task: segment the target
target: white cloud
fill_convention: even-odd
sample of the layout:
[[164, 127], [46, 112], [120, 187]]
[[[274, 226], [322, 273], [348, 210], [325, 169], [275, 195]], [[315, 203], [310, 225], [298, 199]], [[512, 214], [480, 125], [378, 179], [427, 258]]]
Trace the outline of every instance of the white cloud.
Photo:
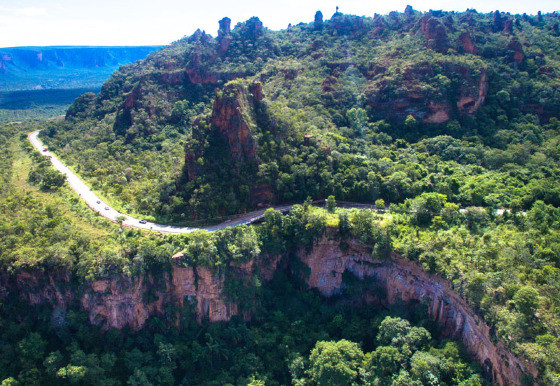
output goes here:
[[33, 7], [26, 7], [22, 8], [18, 8], [12, 9], [14, 15], [19, 16], [25, 17], [29, 17], [42, 16], [47, 14], [47, 10], [45, 8]]
[[535, 13], [539, 10], [549, 12], [558, 8], [558, 0], [538, 0], [528, 3], [524, 0], [469, 0], [468, 4], [455, 0], [395, 0], [391, 1], [369, 0], [279, 0], [272, 2], [249, 0], [214, 0], [210, 6], [208, 2], [196, 2], [189, 0], [0, 0], [0, 47], [24, 45], [57, 45], [62, 44], [95, 45], [164, 44], [193, 33], [197, 27], [215, 36], [219, 20], [226, 15], [232, 19], [232, 27], [252, 16], [258, 16], [268, 28], [275, 30], [286, 28], [288, 23], [311, 22], [317, 10], [321, 10], [325, 19], [330, 18], [338, 5], [343, 13], [371, 16], [375, 13], [385, 14], [394, 10], [402, 12], [408, 3], [418, 10], [440, 9], [464, 11], [468, 7], [485, 13], [498, 9], [503, 11]]

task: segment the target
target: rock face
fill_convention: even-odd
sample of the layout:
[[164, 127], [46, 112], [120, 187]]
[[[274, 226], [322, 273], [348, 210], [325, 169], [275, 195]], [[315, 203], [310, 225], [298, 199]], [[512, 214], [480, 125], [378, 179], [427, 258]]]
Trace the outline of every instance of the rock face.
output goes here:
[[[440, 90], [434, 95], [427, 94], [422, 83], [424, 79], [433, 79], [436, 75], [434, 68], [430, 63], [425, 62], [401, 69], [402, 76], [406, 81], [406, 89], [395, 90], [390, 79], [378, 81], [375, 87], [371, 87], [366, 93], [367, 102], [374, 111], [384, 112], [384, 116], [378, 116], [384, 119], [388, 117], [394, 121], [403, 123], [408, 114], [425, 123], [444, 123], [450, 120], [454, 113], [457, 112], [462, 115], [471, 115], [483, 105], [488, 91], [488, 85], [486, 72], [484, 68], [473, 68], [456, 64], [442, 63], [443, 74], [458, 74], [463, 81], [459, 87], [452, 93], [447, 90]], [[325, 79], [322, 85], [324, 92], [331, 92], [336, 89], [336, 79]], [[371, 68], [370, 76], [375, 77], [386, 70], [375, 66]]]
[[[216, 128], [219, 134], [227, 145], [230, 154], [238, 168], [243, 163], [257, 161], [257, 143], [252, 133], [256, 126], [256, 113], [257, 105], [264, 97], [260, 83], [247, 84], [243, 82], [233, 82], [225, 85], [223, 89], [218, 91], [215, 99], [211, 116], [208, 123]], [[189, 143], [186, 150], [185, 163], [189, 180], [195, 179], [200, 171], [196, 161], [202, 154], [203, 150], [199, 147]], [[193, 137], [198, 134], [203, 135], [206, 129], [200, 126], [202, 122], [195, 122], [196, 130], [193, 129]]]
[[141, 328], [149, 317], [154, 314], [159, 314], [163, 313], [164, 296], [162, 292], [155, 292], [152, 299], [148, 300], [144, 297], [148, 291], [153, 285], [153, 278], [148, 276], [148, 283], [145, 283], [145, 279], [142, 277], [136, 280], [99, 280], [92, 283], [90, 289], [84, 293], [80, 300], [83, 309], [88, 311], [90, 323], [118, 329], [128, 326], [134, 330]]
[[245, 25], [246, 30], [244, 34], [246, 37], [252, 40], [256, 40], [256, 39], [264, 34], [264, 29], [263, 24], [258, 17], [252, 17], [246, 21], [246, 27]]
[[485, 100], [488, 90], [488, 83], [487, 78], [485, 70], [481, 75], [477, 89], [472, 91], [464, 90], [461, 95], [457, 102], [457, 107], [460, 112], [467, 115], [471, 115], [481, 107]]
[[231, 33], [231, 19], [225, 17], [219, 21], [218, 39], [219, 47], [219, 53], [224, 54], [227, 50], [232, 40]]
[[477, 51], [473, 41], [472, 40], [470, 34], [467, 32], [463, 32], [459, 37], [459, 42], [463, 51], [463, 52], [476, 55]]
[[322, 28], [323, 24], [323, 15], [321, 11], [317, 11], [314, 17], [314, 29], [318, 30]]
[[211, 270], [205, 267], [187, 267], [173, 266], [172, 275], [172, 283], [171, 292], [174, 303], [180, 307], [183, 303], [185, 299], [189, 301], [196, 299], [196, 314], [198, 321], [201, 321], [204, 317], [213, 322], [220, 321], [227, 321], [233, 316], [238, 314], [238, 308], [236, 304], [224, 301], [223, 289], [224, 277], [217, 274]]
[[328, 29], [331, 34], [346, 35], [358, 36], [367, 32], [366, 24], [364, 23], [364, 19], [356, 16], [343, 14], [337, 11], [326, 24]]
[[498, 32], [503, 30], [504, 26], [503, 17], [502, 19], [501, 13], [498, 9], [494, 12], [492, 28], [493, 32]]
[[522, 46], [518, 39], [514, 37], [511, 40], [507, 47], [508, 51], [509, 49], [511, 61], [515, 62], [518, 65], [522, 64], [524, 60], [525, 56]]
[[178, 265], [173, 265], [170, 274], [162, 277], [157, 284], [152, 277], [142, 278], [131, 280], [101, 280], [93, 282], [80, 298], [81, 308], [87, 312], [91, 323], [109, 328], [122, 328], [127, 326], [134, 330], [142, 328], [150, 316], [164, 314], [164, 304], [173, 304], [180, 308], [184, 305], [185, 300], [195, 305], [195, 314], [199, 322], [203, 319], [207, 319], [212, 322], [225, 321], [238, 314], [238, 305], [226, 301], [222, 292], [223, 288], [224, 277], [206, 267], [185, 267]]
[[535, 377], [538, 373], [534, 367], [512, 354], [500, 343], [495, 344], [491, 336], [490, 329], [474, 312], [468, 304], [450, 287], [449, 283], [440, 278], [423, 271], [420, 265], [392, 254], [391, 259], [379, 260], [371, 257], [371, 250], [355, 243], [350, 243], [349, 248], [342, 250], [339, 241], [323, 239], [315, 244], [311, 252], [300, 250], [297, 256], [311, 269], [307, 280], [309, 287], [316, 288], [326, 297], [340, 292], [344, 286], [342, 276], [346, 270], [359, 278], [372, 277], [385, 296], [380, 299], [369, 299], [370, 302], [380, 302], [384, 304], [393, 304], [400, 302], [407, 304], [423, 301], [428, 303], [429, 316], [440, 325], [445, 335], [461, 340], [470, 354], [481, 364], [488, 377], [494, 382], [501, 385], [517, 385], [521, 383], [522, 373], [529, 373]]
[[405, 9], [404, 14], [407, 16], [412, 16], [414, 13], [413, 7], [411, 5], [407, 5]]
[[424, 36], [427, 41], [427, 44], [429, 48], [439, 52], [445, 52], [449, 47], [449, 42], [447, 32], [445, 27], [438, 18], [433, 17], [428, 14], [422, 20], [420, 32], [425, 35]]
[[[311, 249], [302, 249], [296, 252], [296, 257], [310, 270], [306, 280], [309, 288], [315, 288], [327, 297], [340, 293], [346, 287], [342, 276], [346, 271], [360, 279], [373, 278], [372, 291], [362, 296], [363, 302], [374, 307], [399, 303], [415, 306], [420, 302], [427, 305], [429, 316], [441, 326], [444, 335], [461, 340], [468, 351], [481, 365], [489, 378], [495, 383], [501, 385], [520, 385], [523, 373], [538, 375], [534, 366], [515, 356], [491, 335], [490, 328], [452, 288], [448, 282], [434, 275], [426, 273], [419, 264], [404, 259], [393, 253], [386, 259], [372, 258], [371, 248], [352, 240], [347, 240], [343, 248], [340, 241], [325, 236], [314, 243]], [[225, 274], [221, 270], [204, 267], [183, 266], [182, 254], [175, 254], [171, 271], [155, 278], [150, 275], [132, 279], [99, 280], [82, 286], [81, 292], [72, 292], [68, 275], [51, 276], [43, 272], [21, 272], [11, 279], [6, 275], [0, 276], [0, 300], [7, 298], [11, 292], [19, 294], [20, 298], [31, 304], [51, 304], [57, 309], [65, 309], [71, 302], [78, 301], [83, 311], [87, 312], [91, 323], [109, 328], [122, 328], [127, 326], [135, 330], [140, 329], [151, 315], [165, 315], [164, 309], [166, 304], [172, 304], [181, 309], [186, 301], [194, 305], [195, 315], [198, 321], [206, 319], [212, 322], [229, 320], [232, 316], [240, 314], [242, 306], [228, 301], [224, 293]], [[261, 280], [270, 280], [277, 269], [292, 269], [284, 257], [266, 255], [242, 264], [230, 264], [229, 269], [237, 275], [250, 276], [259, 273]], [[246, 320], [251, 316], [244, 313]]]

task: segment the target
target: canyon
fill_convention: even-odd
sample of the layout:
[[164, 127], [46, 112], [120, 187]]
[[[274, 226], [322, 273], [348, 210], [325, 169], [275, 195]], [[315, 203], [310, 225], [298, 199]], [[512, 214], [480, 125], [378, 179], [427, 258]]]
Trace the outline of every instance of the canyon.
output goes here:
[[309, 289], [316, 289], [326, 297], [341, 294], [346, 286], [343, 275], [350, 273], [360, 280], [369, 279], [373, 284], [360, 298], [360, 306], [381, 308], [396, 304], [415, 306], [422, 304], [427, 307], [428, 316], [439, 325], [444, 336], [460, 340], [471, 356], [479, 362], [488, 378], [498, 385], [520, 385], [523, 374], [537, 376], [537, 370], [532, 364], [508, 351], [504, 345], [493, 336], [490, 327], [452, 287], [448, 281], [424, 271], [420, 265], [393, 253], [387, 258], [372, 257], [372, 247], [352, 239], [342, 241], [337, 232], [327, 230], [326, 234], [316, 240], [310, 248], [302, 247], [291, 256], [262, 254], [256, 259], [241, 263], [230, 263], [228, 267], [214, 268], [191, 265], [181, 251], [172, 257], [170, 269], [158, 275], [152, 274], [136, 277], [107, 278], [71, 286], [72, 277], [66, 273], [42, 271], [38, 272], [21, 271], [11, 276], [4, 274], [0, 279], [0, 301], [15, 296], [32, 305], [50, 305], [59, 315], [75, 303], [88, 315], [90, 323], [108, 328], [140, 330], [154, 314], [165, 319], [166, 305], [173, 305], [179, 310], [189, 303], [197, 321], [224, 322], [239, 314], [246, 320], [250, 320], [251, 315], [246, 306], [230, 300], [224, 289], [228, 270], [236, 277], [257, 275], [262, 282], [272, 279], [275, 271], [291, 269], [290, 262], [299, 261], [309, 269], [305, 279]]

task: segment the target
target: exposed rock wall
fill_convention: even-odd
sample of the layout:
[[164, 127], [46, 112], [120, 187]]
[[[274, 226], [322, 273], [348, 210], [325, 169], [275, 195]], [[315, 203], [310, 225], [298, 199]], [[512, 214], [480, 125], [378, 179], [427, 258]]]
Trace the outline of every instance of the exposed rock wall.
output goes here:
[[252, 93], [248, 90], [244, 84], [227, 84], [223, 90], [221, 96], [216, 97], [213, 108], [212, 114], [211, 123], [218, 128], [220, 133], [228, 144], [233, 158], [236, 162], [255, 161], [257, 146], [252, 134], [251, 127], [255, 125], [254, 113], [256, 104], [263, 98], [262, 91], [260, 84], [254, 85], [251, 89]]
[[[456, 110], [461, 115], [472, 115], [484, 104], [488, 91], [488, 82], [485, 68], [474, 69], [464, 65], [442, 63], [443, 74], [457, 74], [464, 80], [455, 92], [441, 90], [438, 96], [428, 95], [423, 89], [423, 85], [417, 80], [437, 76], [436, 72], [430, 63], [425, 62], [401, 69], [402, 76], [406, 81], [407, 89], [396, 91], [392, 89], [391, 81], [386, 80], [378, 81], [376, 86], [366, 92], [367, 104], [376, 111], [390, 111], [393, 118], [404, 121], [408, 114], [425, 123], [444, 123], [450, 120]], [[337, 88], [336, 79], [331, 77], [324, 80], [322, 86], [324, 92], [332, 92]], [[383, 73], [387, 70], [379, 65], [371, 65], [368, 76], [373, 77]]]
[[[390, 259], [376, 259], [371, 257], [371, 248], [354, 241], [347, 242], [343, 249], [339, 240], [323, 237], [314, 244], [311, 250], [301, 249], [295, 254], [309, 269], [309, 275], [306, 280], [310, 288], [316, 288], [327, 297], [341, 292], [344, 288], [343, 273], [347, 271], [361, 279], [368, 277], [374, 278], [378, 289], [384, 296], [364, 296], [364, 300], [372, 305], [427, 302], [430, 317], [440, 325], [445, 335], [461, 340], [467, 350], [482, 366], [494, 383], [502, 385], [519, 385], [524, 372], [537, 377], [537, 371], [533, 366], [509, 352], [500, 342], [494, 343], [489, 327], [451, 287], [447, 281], [423, 271], [420, 265], [393, 254]], [[32, 304], [50, 304], [62, 310], [76, 300], [88, 315], [91, 323], [109, 328], [121, 328], [128, 326], [133, 329], [141, 329], [151, 315], [165, 315], [165, 305], [171, 303], [181, 308], [186, 300], [195, 306], [196, 320], [207, 319], [212, 322], [225, 321], [240, 313], [240, 305], [227, 301], [223, 291], [225, 279], [225, 272], [204, 267], [181, 266], [180, 261], [175, 259], [171, 271], [156, 279], [150, 275], [133, 279], [100, 280], [82, 285], [82, 289], [71, 291], [69, 275], [52, 276], [42, 272], [20, 272], [14, 279], [4, 275], [0, 277], [0, 301], [13, 293], [18, 293], [20, 298]], [[242, 264], [233, 264], [228, 268], [237, 274], [250, 276], [258, 272], [262, 280], [270, 280], [277, 269], [288, 269], [287, 260], [279, 256], [267, 256]]]
[[436, 276], [428, 274], [417, 264], [392, 253], [391, 259], [381, 260], [372, 258], [370, 250], [356, 243], [351, 243], [349, 247], [343, 251], [340, 247], [340, 241], [323, 239], [315, 244], [311, 252], [299, 251], [298, 256], [310, 269], [310, 274], [307, 280], [309, 287], [316, 288], [327, 297], [342, 291], [343, 285], [342, 274], [347, 270], [359, 278], [374, 277], [379, 287], [386, 295], [380, 302], [388, 304], [405, 303], [420, 301], [428, 301], [430, 317], [440, 325], [445, 335], [458, 339], [463, 343], [467, 350], [483, 367], [488, 376], [496, 383], [502, 385], [517, 385], [521, 383], [522, 373], [529, 373], [536, 377], [536, 369], [525, 361], [509, 352], [501, 343], [495, 344], [492, 340], [489, 327], [473, 310], [450, 286], [448, 282]]
[[424, 36], [427, 41], [428, 48], [432, 49], [439, 52], [444, 52], [450, 47], [447, 32], [445, 27], [438, 18], [432, 17], [429, 13], [422, 19], [420, 31]]

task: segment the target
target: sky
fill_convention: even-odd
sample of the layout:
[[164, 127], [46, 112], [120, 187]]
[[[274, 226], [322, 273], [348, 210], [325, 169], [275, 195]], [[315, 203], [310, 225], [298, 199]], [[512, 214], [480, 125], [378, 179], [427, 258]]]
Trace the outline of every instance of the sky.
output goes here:
[[232, 26], [253, 16], [258, 16], [266, 27], [273, 30], [285, 29], [290, 23], [311, 22], [316, 11], [321, 10], [325, 19], [330, 18], [338, 5], [342, 13], [368, 16], [396, 11], [402, 12], [408, 3], [421, 12], [436, 9], [463, 11], [470, 7], [482, 12], [490, 12], [498, 9], [503, 12], [536, 14], [540, 9], [543, 13], [560, 11], [560, 0], [469, 0], [465, 1], [433, 0], [395, 0], [391, 1], [371, 0], [280, 0], [271, 1], [261, 0], [213, 0], [207, 2], [203, 0], [10, 0], [0, 0], [0, 47], [62, 45], [165, 45], [191, 34], [198, 28], [214, 36], [218, 28], [218, 20], [226, 16], [232, 19]]

